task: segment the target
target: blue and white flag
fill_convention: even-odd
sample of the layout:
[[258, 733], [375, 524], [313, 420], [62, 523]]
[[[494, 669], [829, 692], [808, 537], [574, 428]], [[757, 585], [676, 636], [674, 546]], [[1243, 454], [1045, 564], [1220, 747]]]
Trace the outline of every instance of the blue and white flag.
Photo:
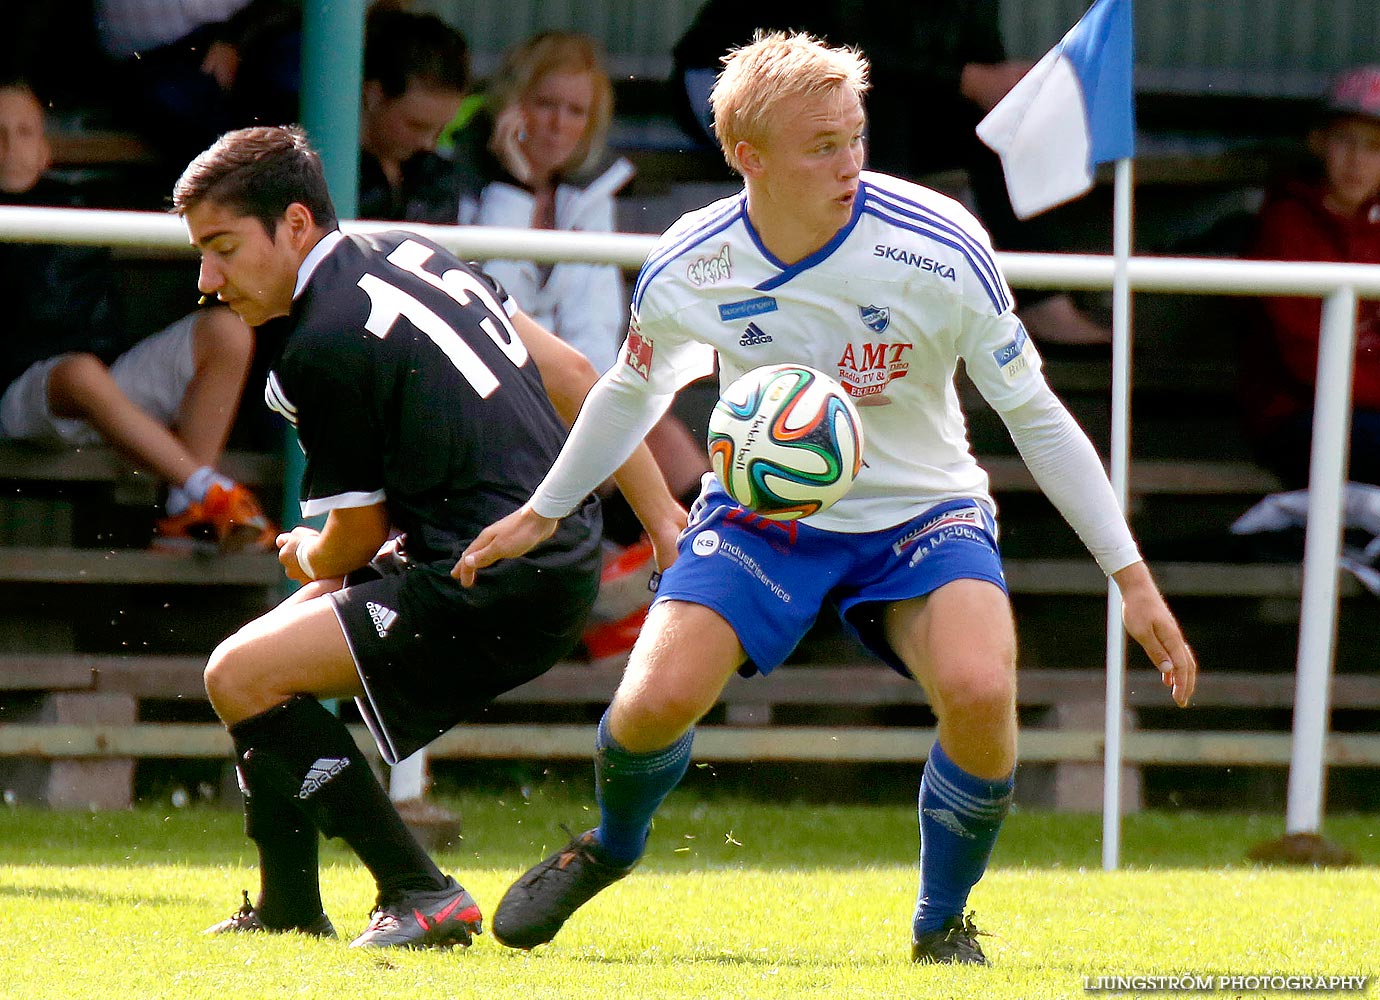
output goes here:
[[1131, 0], [1097, 0], [1065, 37], [1032, 68], [976, 127], [979, 138], [1000, 156], [1013, 210], [1019, 218], [1028, 218], [1087, 192], [1092, 187], [1096, 164], [1134, 156], [1133, 36]]

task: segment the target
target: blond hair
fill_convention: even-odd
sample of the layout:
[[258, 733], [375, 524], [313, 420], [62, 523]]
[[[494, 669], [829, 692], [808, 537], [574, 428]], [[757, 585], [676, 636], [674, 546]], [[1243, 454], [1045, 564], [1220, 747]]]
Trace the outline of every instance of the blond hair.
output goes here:
[[771, 127], [776, 107], [785, 99], [829, 92], [844, 87], [860, 99], [869, 87], [867, 59], [857, 50], [849, 47], [833, 47], [804, 32], [763, 32], [759, 30], [751, 43], [731, 50], [723, 59], [724, 66], [710, 95], [716, 135], [729, 167], [741, 173], [735, 147], [741, 140], [760, 145]]
[[598, 44], [589, 36], [579, 33], [550, 31], [537, 34], [508, 52], [487, 90], [490, 109], [495, 119], [504, 111], [526, 98], [543, 79], [552, 73], [587, 73], [593, 84], [593, 99], [585, 132], [568, 161], [558, 169], [561, 174], [573, 174], [593, 165], [603, 154], [613, 112], [613, 90]]

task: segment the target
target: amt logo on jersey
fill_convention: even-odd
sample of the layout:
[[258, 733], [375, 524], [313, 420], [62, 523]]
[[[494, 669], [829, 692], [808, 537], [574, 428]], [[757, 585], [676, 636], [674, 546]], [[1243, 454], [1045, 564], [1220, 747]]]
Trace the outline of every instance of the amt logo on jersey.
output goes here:
[[904, 377], [908, 374], [909, 364], [906, 355], [915, 345], [907, 343], [889, 343], [863, 344], [859, 349], [850, 342], [837, 362], [840, 383], [851, 396], [860, 400], [883, 393], [890, 381]]

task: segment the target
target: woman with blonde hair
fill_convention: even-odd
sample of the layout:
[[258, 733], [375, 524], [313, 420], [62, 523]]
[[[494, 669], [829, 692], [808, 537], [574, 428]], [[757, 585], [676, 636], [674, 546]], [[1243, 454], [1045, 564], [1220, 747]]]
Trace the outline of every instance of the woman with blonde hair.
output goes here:
[[[615, 194], [631, 179], [634, 169], [625, 158], [609, 156], [605, 143], [612, 115], [612, 87], [593, 39], [577, 33], [540, 33], [509, 52], [486, 91], [484, 107], [459, 137], [455, 153], [461, 184], [458, 220], [461, 224], [606, 232], [615, 229]], [[534, 318], [586, 355], [600, 372], [615, 361], [626, 325], [623, 279], [616, 265], [568, 263], [546, 266], [529, 261], [490, 261], [485, 267]]]
[[[458, 221], [462, 224], [600, 232], [615, 230], [615, 194], [631, 179], [635, 168], [624, 158], [609, 153], [606, 142], [613, 111], [612, 86], [595, 41], [580, 33], [544, 32], [509, 51], [485, 92], [484, 106], [457, 137], [454, 155], [461, 187]], [[491, 260], [483, 266], [532, 317], [584, 354], [601, 373], [615, 364], [629, 323], [622, 271], [613, 264], [567, 263], [544, 265], [525, 260]], [[700, 479], [708, 470], [706, 451], [676, 416], [668, 413], [647, 434], [647, 442], [675, 496], [688, 504], [699, 494]], [[595, 628], [585, 638], [592, 655], [612, 655], [631, 644], [651, 595], [644, 590], [631, 600], [612, 598], [616, 592], [639, 589], [606, 587], [609, 603], [595, 606]], [[640, 527], [620, 496], [610, 494], [605, 505], [605, 536], [630, 547], [639, 540]], [[651, 571], [650, 549], [643, 545], [609, 565], [616, 575]]]

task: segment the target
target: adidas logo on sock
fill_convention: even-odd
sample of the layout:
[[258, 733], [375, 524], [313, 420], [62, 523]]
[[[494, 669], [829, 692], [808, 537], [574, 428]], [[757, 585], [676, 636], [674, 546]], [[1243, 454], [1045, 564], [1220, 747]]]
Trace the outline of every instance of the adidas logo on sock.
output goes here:
[[327, 758], [323, 757], [316, 760], [307, 773], [298, 794], [298, 798], [304, 800], [309, 798], [350, 765], [350, 759], [345, 757], [339, 758]]
[[975, 835], [966, 829], [959, 818], [952, 810], [942, 809], [926, 808], [923, 813], [956, 835], [969, 840], [976, 839]]
[[385, 638], [398, 617], [398, 612], [368, 600], [366, 606], [372, 621], [380, 638]]
[[764, 344], [773, 342], [773, 338], [754, 323], [749, 323], [744, 333], [739, 342], [740, 346], [752, 346]]

